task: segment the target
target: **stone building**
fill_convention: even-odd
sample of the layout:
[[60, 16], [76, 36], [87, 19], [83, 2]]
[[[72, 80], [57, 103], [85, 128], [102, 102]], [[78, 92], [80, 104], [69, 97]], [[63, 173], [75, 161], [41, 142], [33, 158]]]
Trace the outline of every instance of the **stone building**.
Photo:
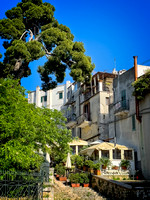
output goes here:
[[141, 164], [142, 172], [145, 178], [150, 180], [150, 154], [149, 156], [150, 150], [150, 93], [145, 96], [144, 100], [140, 101], [139, 104], [139, 114], [141, 118], [140, 129], [140, 133], [139, 137], [140, 145], [139, 143], [140, 148], [141, 158]]
[[68, 89], [68, 101], [65, 106], [66, 106], [66, 108], [67, 126], [72, 130], [72, 134], [74, 137], [78, 137], [89, 142], [91, 142], [100, 139], [107, 139], [109, 135], [108, 132], [108, 121], [109, 115], [108, 111], [109, 101], [109, 97], [112, 96], [113, 92], [112, 87], [113, 79], [117, 76], [115, 75], [116, 74], [99, 72], [94, 75], [93, 74], [92, 80], [90, 84], [75, 83], [71, 85]]
[[134, 67], [128, 70], [129, 71], [124, 71], [118, 74], [118, 77], [115, 78], [113, 82], [113, 101], [109, 106], [109, 138], [115, 139], [114, 140], [114, 142], [123, 145], [125, 145], [135, 150], [135, 161], [137, 168], [137, 169], [141, 169], [141, 163], [140, 142], [140, 123], [138, 119], [136, 104], [136, 100], [134, 96], [132, 95], [133, 93], [134, 88], [132, 87], [132, 83], [139, 77], [145, 73], [147, 69], [150, 69], [150, 67], [148, 66], [137, 65], [137, 57], [134, 57]]

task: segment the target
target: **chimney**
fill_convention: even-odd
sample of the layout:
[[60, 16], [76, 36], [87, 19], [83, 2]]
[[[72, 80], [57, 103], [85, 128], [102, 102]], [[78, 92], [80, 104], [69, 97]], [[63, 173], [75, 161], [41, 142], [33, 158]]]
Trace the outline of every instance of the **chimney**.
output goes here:
[[137, 62], [137, 60], [138, 56], [133, 56], [134, 60], [134, 64], [135, 78], [135, 82], [137, 80], [138, 76]]
[[[139, 115], [139, 102], [136, 96], [135, 98], [135, 104], [136, 114], [136, 118], [141, 124], [141, 117]], [[139, 56], [133, 56], [134, 60], [134, 66], [135, 78], [135, 82], [137, 80], [138, 76], [137, 62], [137, 57]]]

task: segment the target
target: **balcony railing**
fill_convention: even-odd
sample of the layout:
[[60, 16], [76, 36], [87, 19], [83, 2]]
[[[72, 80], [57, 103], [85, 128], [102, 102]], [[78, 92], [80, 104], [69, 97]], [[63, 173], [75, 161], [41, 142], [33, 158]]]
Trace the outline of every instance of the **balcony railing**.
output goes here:
[[85, 113], [81, 115], [77, 118], [77, 122], [78, 126], [82, 128], [88, 125], [90, 122], [91, 121], [90, 116], [88, 113]]
[[72, 127], [77, 123], [76, 119], [77, 120], [75, 115], [71, 115], [73, 116], [69, 116], [68, 115], [67, 120], [66, 126], [68, 127]]
[[67, 123], [71, 121], [76, 121], [76, 116], [75, 115], [67, 117]]
[[127, 111], [129, 111], [129, 100], [125, 100], [117, 102], [114, 106], [114, 110], [116, 110], [114, 112], [115, 114], [119, 113], [123, 113]]

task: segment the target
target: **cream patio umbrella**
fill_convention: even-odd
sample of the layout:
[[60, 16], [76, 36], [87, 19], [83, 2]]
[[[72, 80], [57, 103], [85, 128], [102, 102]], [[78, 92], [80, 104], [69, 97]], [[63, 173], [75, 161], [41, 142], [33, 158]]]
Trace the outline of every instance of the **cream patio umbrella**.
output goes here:
[[71, 168], [71, 162], [70, 153], [68, 153], [66, 164], [66, 168]]
[[71, 162], [70, 153], [68, 153], [66, 164], [66, 174], [67, 178], [69, 175], [69, 171], [71, 168]]

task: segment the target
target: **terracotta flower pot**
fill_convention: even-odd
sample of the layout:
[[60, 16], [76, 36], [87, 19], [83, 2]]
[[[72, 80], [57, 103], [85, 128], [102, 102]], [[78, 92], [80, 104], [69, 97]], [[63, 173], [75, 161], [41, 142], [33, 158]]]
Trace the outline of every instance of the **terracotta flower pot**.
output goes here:
[[56, 174], [56, 178], [59, 178], [59, 176], [60, 175]]
[[71, 186], [74, 187], [80, 187], [80, 183], [71, 183]]
[[114, 166], [113, 168], [112, 166], [112, 169], [117, 170], [120, 168], [118, 166]]
[[89, 187], [89, 183], [83, 183], [83, 187]]
[[99, 170], [95, 170], [94, 173], [95, 171], [95, 175], [101, 175], [101, 171]]
[[121, 170], [127, 170], [127, 167], [125, 166], [120, 167], [123, 169]]
[[106, 166], [102, 165], [102, 169], [106, 169]]
[[59, 181], [67, 181], [67, 177], [59, 177]]
[[83, 171], [86, 171], [86, 166], [83, 166]]

